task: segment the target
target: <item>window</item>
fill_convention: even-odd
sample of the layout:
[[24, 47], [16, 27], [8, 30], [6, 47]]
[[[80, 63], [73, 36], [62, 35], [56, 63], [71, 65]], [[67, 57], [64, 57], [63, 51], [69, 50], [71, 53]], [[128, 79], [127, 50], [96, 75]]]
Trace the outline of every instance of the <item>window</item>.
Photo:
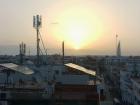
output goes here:
[[59, 73], [58, 69], [57, 71], [56, 69], [55, 74], [58, 75]]

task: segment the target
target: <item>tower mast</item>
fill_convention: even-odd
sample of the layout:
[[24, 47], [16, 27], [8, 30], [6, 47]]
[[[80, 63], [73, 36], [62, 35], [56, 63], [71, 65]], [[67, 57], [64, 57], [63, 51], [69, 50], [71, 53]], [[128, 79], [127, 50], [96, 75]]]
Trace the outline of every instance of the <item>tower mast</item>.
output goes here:
[[36, 30], [37, 36], [37, 67], [39, 67], [40, 63], [40, 44], [39, 46], [40, 41], [39, 34], [39, 30], [42, 24], [42, 23], [41, 19], [42, 21], [41, 16], [37, 15], [35, 16], [33, 16], [33, 26]]

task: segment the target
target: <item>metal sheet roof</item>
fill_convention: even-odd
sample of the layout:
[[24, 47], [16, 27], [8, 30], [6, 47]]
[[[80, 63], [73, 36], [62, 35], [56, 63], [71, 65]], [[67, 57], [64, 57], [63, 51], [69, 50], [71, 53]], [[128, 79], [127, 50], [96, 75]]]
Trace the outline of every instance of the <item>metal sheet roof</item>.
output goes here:
[[17, 65], [13, 63], [3, 63], [5, 64], [0, 64], [0, 66], [7, 68], [11, 70], [19, 72], [26, 75], [29, 75], [34, 73], [35, 72], [27, 67], [19, 65]]
[[89, 74], [95, 76], [96, 74], [96, 72], [92, 70], [87, 69], [81, 66], [71, 63], [67, 63], [66, 65], [65, 63], [65, 66], [78, 70], [83, 72], [87, 74]]

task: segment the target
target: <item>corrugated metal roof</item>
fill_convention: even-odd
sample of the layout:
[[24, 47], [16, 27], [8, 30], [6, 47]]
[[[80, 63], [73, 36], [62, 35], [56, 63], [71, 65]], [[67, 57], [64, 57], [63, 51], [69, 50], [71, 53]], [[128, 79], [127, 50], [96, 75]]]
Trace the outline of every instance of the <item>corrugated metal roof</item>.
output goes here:
[[35, 72], [27, 67], [19, 65], [17, 65], [13, 63], [3, 63], [5, 64], [0, 64], [0, 66], [7, 68], [11, 70], [19, 72], [26, 75], [29, 75], [34, 73]]
[[65, 64], [65, 66], [78, 70], [83, 72], [87, 74], [89, 74], [95, 76], [96, 74], [97, 73], [93, 70], [90, 70], [78, 65], [72, 63], [69, 63]]

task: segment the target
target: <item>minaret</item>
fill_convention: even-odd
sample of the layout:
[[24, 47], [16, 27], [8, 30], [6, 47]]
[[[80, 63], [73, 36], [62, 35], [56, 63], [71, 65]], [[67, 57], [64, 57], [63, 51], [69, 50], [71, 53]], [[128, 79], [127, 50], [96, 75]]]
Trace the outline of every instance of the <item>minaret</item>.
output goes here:
[[120, 57], [121, 55], [121, 45], [120, 40], [117, 47], [117, 56]]

